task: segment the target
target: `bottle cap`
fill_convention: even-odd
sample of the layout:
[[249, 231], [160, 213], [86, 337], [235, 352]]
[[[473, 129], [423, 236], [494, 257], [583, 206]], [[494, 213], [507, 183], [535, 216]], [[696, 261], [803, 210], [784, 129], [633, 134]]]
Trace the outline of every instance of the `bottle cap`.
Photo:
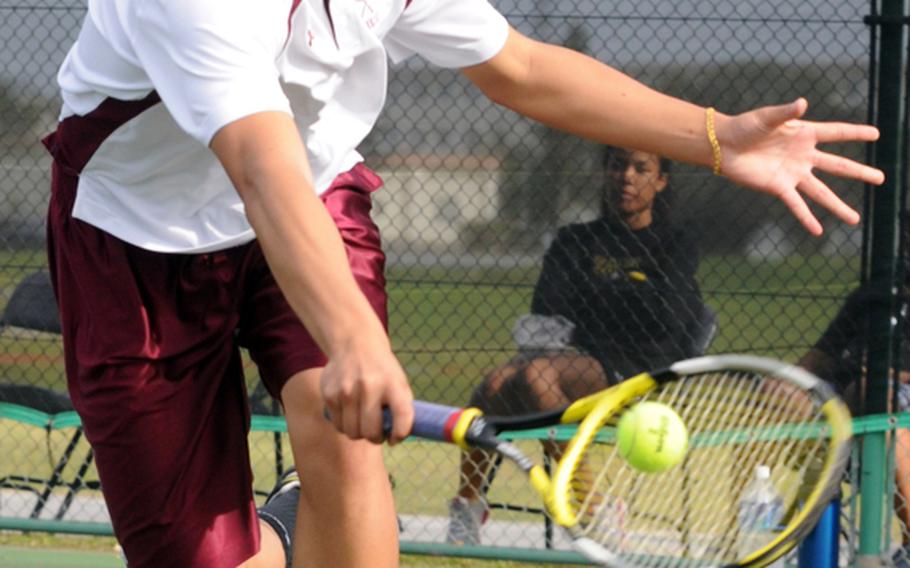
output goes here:
[[758, 465], [755, 470], [756, 478], [761, 479], [770, 479], [770, 468], [765, 465]]

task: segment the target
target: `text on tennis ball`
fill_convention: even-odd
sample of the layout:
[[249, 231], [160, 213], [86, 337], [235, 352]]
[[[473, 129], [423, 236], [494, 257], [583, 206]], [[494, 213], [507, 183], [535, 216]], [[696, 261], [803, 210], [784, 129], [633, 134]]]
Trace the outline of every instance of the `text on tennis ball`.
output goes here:
[[628, 410], [620, 420], [618, 431], [618, 449], [622, 458], [634, 468], [644, 472], [655, 473], [670, 469], [682, 460], [688, 447], [688, 432], [679, 415], [669, 407], [659, 403], [647, 401], [638, 404]]

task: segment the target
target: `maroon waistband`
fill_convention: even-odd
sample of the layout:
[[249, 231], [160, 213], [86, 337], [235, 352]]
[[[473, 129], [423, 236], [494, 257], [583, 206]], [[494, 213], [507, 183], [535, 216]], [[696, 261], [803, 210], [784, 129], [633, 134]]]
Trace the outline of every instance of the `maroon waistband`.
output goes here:
[[110, 98], [106, 99], [96, 108], [85, 116], [75, 115], [66, 118], [59, 123], [56, 130], [41, 140], [59, 166], [70, 175], [77, 175], [81, 172], [102, 143], [119, 127], [161, 101], [156, 91], [151, 91], [143, 100], [127, 101]]
[[349, 170], [338, 175], [333, 181], [329, 188], [329, 191], [343, 187], [359, 189], [368, 193], [372, 193], [378, 189], [383, 185], [383, 181], [379, 175], [361, 162], [357, 164]]

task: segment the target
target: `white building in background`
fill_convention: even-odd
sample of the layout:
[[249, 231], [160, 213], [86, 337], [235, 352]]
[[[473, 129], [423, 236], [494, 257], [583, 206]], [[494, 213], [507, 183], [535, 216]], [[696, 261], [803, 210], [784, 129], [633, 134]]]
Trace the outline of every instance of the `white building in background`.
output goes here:
[[380, 164], [370, 164], [384, 180], [386, 186], [374, 194], [373, 218], [381, 228], [383, 241], [389, 249], [402, 254], [409, 252], [418, 255], [423, 252], [441, 253], [461, 247], [461, 236], [466, 226], [475, 223], [491, 222], [497, 217], [500, 165], [497, 158], [429, 155], [387, 156]]

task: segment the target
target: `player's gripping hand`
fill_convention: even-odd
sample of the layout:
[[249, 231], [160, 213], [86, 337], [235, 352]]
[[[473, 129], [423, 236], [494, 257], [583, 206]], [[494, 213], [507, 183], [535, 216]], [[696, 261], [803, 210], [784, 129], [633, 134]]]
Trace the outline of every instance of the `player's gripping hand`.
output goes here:
[[808, 107], [807, 101], [802, 98], [788, 104], [764, 107], [733, 116], [716, 117], [716, 130], [722, 156], [722, 173], [736, 183], [774, 196], [783, 201], [798, 220], [814, 235], [822, 234], [822, 227], [807, 205], [806, 198], [824, 207], [846, 223], [855, 224], [859, 221], [859, 214], [839, 198], [812, 170], [820, 170], [840, 177], [877, 185], [883, 183], [884, 175], [882, 171], [847, 158], [817, 149], [818, 143], [839, 142], [870, 142], [878, 139], [880, 133], [874, 126], [834, 122], [817, 122], [801, 120]]
[[354, 439], [364, 438], [377, 444], [385, 440], [382, 423], [382, 411], [385, 406], [391, 411], [393, 428], [387, 440], [391, 444], [397, 444], [410, 433], [413, 420], [413, 396], [403, 369], [389, 347], [386, 338], [371, 340], [366, 337], [361, 337], [336, 350], [322, 373], [320, 388], [328, 417], [339, 431]]

